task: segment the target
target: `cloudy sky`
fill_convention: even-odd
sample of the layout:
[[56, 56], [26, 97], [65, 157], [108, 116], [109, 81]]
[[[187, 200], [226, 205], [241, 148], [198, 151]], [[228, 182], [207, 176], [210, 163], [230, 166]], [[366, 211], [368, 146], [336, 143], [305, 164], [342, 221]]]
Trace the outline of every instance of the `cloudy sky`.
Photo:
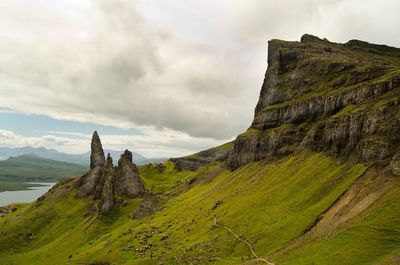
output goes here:
[[185, 155], [229, 141], [248, 127], [251, 121], [266, 67], [267, 40], [275, 38], [297, 40], [306, 32], [338, 42], [359, 39], [400, 47], [399, 24], [400, 1], [396, 0], [219, 0], [51, 0], [1, 0], [0, 7], [0, 146], [42, 146], [70, 153], [78, 153], [88, 151], [91, 131], [97, 129], [106, 148], [118, 150], [128, 148], [149, 157]]

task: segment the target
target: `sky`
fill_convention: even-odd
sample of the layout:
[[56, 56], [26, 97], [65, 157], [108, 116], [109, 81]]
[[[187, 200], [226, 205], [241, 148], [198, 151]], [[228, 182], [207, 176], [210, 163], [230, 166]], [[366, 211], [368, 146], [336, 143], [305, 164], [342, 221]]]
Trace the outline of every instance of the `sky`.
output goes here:
[[305, 32], [336, 42], [346, 42], [352, 38], [400, 47], [400, 37], [398, 33], [400, 0], [278, 0], [84, 0], [77, 1], [61, 0], [1, 0], [0, 7], [0, 146], [15, 147], [25, 146], [46, 147], [69, 153], [82, 153], [89, 150], [91, 133], [98, 129], [104, 148], [119, 150], [127, 148], [149, 157], [172, 157], [186, 155], [230, 141], [248, 128], [252, 120], [267, 64], [267, 42], [271, 39], [299, 40]]

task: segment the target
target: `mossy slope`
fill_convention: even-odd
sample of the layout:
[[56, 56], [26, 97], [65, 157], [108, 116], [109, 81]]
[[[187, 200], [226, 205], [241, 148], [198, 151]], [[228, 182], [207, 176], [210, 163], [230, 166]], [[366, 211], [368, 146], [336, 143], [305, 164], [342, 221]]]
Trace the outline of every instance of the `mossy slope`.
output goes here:
[[[101, 217], [88, 214], [88, 200], [75, 199], [75, 188], [58, 187], [42, 205], [26, 205], [14, 213], [0, 220], [0, 264], [91, 264], [95, 262], [114, 264], [184, 264], [195, 263], [238, 264], [244, 261], [256, 263], [247, 245], [236, 239], [225, 229], [215, 226], [213, 216], [221, 224], [226, 225], [252, 245], [259, 256], [271, 259], [277, 264], [372, 264], [377, 261], [387, 259], [392, 254], [400, 251], [400, 229], [397, 211], [400, 201], [400, 186], [396, 182], [384, 196], [364, 212], [333, 233], [309, 242], [304, 242], [288, 252], [282, 251], [292, 240], [300, 235], [364, 173], [366, 166], [345, 164], [339, 165], [329, 157], [317, 153], [305, 152], [276, 161], [251, 163], [233, 172], [221, 169], [219, 162], [202, 168], [198, 172], [174, 171], [172, 162], [167, 162], [165, 173], [156, 172], [151, 166], [141, 168], [146, 186], [162, 193], [159, 211], [140, 219], [131, 219], [132, 213], [138, 209], [141, 199], [125, 200], [124, 206], [120, 205], [109, 214]], [[206, 179], [193, 187], [187, 187], [186, 181], [193, 178]], [[162, 185], [156, 189], [158, 181]], [[280, 249], [280, 253], [272, 255]]]

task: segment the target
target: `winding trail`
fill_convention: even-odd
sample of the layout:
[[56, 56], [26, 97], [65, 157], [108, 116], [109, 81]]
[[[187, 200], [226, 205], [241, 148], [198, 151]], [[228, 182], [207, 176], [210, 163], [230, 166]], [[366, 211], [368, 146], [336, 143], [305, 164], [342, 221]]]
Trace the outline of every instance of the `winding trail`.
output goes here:
[[[246, 240], [242, 238], [237, 234], [230, 228], [227, 226], [217, 222], [217, 218], [215, 215], [212, 218], [214, 227], [222, 228], [226, 230], [238, 240], [247, 245], [250, 251], [255, 258], [255, 259], [252, 260], [263, 262], [269, 265], [276, 265], [276, 264], [258, 256], [258, 255], [255, 251], [253, 246]], [[210, 216], [205, 211], [201, 209], [202, 208], [198, 209], [197, 208], [187, 204], [183, 203], [183, 205], [189, 208], [200, 211], [202, 215], [208, 218]], [[172, 204], [179, 205], [178, 203], [174, 203]]]
[[253, 246], [247, 241], [243, 239], [238, 235], [230, 228], [225, 225], [221, 224], [220, 225], [217, 221], [217, 217], [213, 216], [214, 226], [226, 229], [229, 233], [230, 233], [238, 240], [246, 244], [249, 248], [252, 254], [256, 259], [255, 260], [264, 262], [265, 263], [269, 265], [275, 265], [275, 263], [270, 262], [263, 258], [260, 258], [254, 250]]

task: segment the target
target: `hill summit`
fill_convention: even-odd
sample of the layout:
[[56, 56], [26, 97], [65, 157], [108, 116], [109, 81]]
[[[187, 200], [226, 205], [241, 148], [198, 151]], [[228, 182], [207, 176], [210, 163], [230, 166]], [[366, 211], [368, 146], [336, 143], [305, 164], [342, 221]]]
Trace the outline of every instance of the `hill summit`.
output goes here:
[[229, 163], [233, 169], [252, 161], [264, 159], [271, 156], [284, 156], [304, 148], [325, 153], [346, 161], [371, 163], [393, 157], [400, 149], [400, 124], [399, 109], [400, 65], [400, 49], [354, 40], [344, 44], [333, 43], [307, 34], [302, 37], [300, 42], [290, 42], [278, 40], [269, 40], [268, 51], [268, 67], [251, 127], [236, 139]]

